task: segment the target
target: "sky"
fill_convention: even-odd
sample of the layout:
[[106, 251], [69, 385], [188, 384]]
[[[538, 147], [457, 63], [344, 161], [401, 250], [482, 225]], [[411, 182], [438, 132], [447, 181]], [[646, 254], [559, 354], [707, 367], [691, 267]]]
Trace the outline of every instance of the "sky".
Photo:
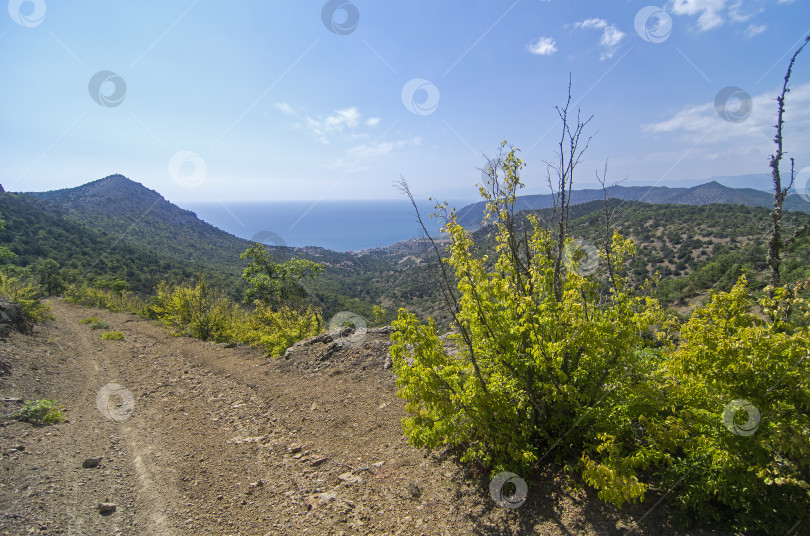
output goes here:
[[[791, 55], [810, 32], [810, 7], [807, 0], [673, 0], [651, 7], [649, 0], [349, 1], [188, 0], [121, 2], [99, 1], [9, 0], [7, 13], [0, 11], [0, 181], [7, 191], [37, 191], [72, 187], [119, 172], [176, 202], [396, 199], [401, 196], [392, 184], [403, 176], [416, 196], [475, 200], [483, 166], [505, 140], [522, 150], [524, 194], [547, 193], [545, 162], [553, 159], [561, 128], [555, 107], [565, 104], [570, 76], [573, 108], [592, 118], [585, 133], [594, 136], [575, 174], [575, 187], [594, 187], [596, 173], [608, 165], [608, 183], [681, 186], [686, 180], [769, 172], [767, 159], [772, 152], [777, 96]], [[786, 149], [800, 171], [810, 165], [810, 47], [797, 61], [787, 102]]]

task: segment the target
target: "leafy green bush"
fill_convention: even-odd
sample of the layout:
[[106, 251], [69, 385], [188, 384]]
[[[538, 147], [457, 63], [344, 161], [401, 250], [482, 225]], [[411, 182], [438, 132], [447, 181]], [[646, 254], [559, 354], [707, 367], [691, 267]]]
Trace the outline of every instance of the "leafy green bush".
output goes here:
[[33, 322], [41, 322], [54, 319], [49, 305], [41, 301], [42, 294], [40, 288], [32, 280], [29, 272], [25, 270], [16, 270], [11, 267], [6, 266], [0, 276], [0, 294], [9, 300], [20, 305], [25, 316]]
[[55, 401], [40, 399], [35, 401], [26, 401], [23, 407], [12, 414], [16, 420], [34, 422], [32, 423], [54, 424], [59, 423], [65, 420], [62, 413], [63, 407], [58, 405]]
[[[434, 448], [450, 444], [461, 448], [463, 461], [480, 461], [496, 470], [529, 471], [545, 452], [563, 460], [578, 457], [596, 438], [591, 436], [591, 411], [620, 386], [643, 381], [638, 375], [647, 366], [637, 349], [646, 346], [651, 328], [664, 320], [657, 301], [634, 294], [620, 271], [634, 252], [633, 244], [616, 233], [599, 255], [586, 261], [602, 266], [594, 275], [587, 275], [573, 240], [561, 243], [533, 217], [518, 246], [511, 218], [516, 190], [521, 185], [517, 174], [522, 165], [513, 148], [505, 158], [503, 190], [485, 196], [489, 201], [487, 211], [496, 228], [496, 258], [492, 263], [487, 256], [474, 252], [471, 235], [458, 225], [452, 212], [445, 227], [451, 238], [447, 261], [457, 288], [455, 317], [460, 331], [447, 337], [455, 348], [448, 350], [439, 339], [435, 323], [421, 324], [415, 316], [402, 309], [396, 322], [391, 350], [400, 396], [408, 401], [409, 416], [404, 421], [405, 432], [413, 445]], [[633, 480], [612, 482], [623, 497], [640, 498], [645, 488]]]
[[296, 342], [320, 333], [323, 323], [319, 312], [313, 309], [300, 310], [284, 307], [276, 311], [257, 301], [254, 310], [241, 315], [241, 320], [231, 323], [231, 332], [234, 340], [263, 348], [270, 356], [278, 356], [283, 354], [285, 350]]
[[115, 312], [132, 312], [143, 318], [154, 318], [154, 312], [150, 309], [148, 301], [126, 290], [114, 290], [110, 287], [121, 288], [120, 282], [104, 280], [100, 284], [107, 285], [103, 288], [83, 283], [74, 283], [67, 285], [65, 292], [65, 299], [71, 302], [90, 307], [103, 308]]
[[96, 323], [101, 321], [98, 317], [92, 316], [87, 318], [86, 318], [79, 321], [79, 323], [85, 325], [93, 323]]
[[101, 340], [124, 340], [124, 334], [119, 331], [112, 331], [110, 332], [106, 332], [101, 335]]
[[151, 308], [156, 316], [164, 325], [172, 335], [179, 336], [185, 335], [207, 341], [230, 342], [229, 323], [235, 312], [235, 304], [221, 291], [210, 286], [203, 275], [199, 275], [196, 285], [184, 285], [170, 286], [164, 283], [160, 284], [152, 301]]

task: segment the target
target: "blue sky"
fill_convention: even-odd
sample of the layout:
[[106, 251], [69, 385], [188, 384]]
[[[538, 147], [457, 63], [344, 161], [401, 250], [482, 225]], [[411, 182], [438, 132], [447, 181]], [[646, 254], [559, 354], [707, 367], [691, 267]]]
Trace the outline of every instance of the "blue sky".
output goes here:
[[[173, 202], [253, 200], [398, 198], [392, 184], [401, 174], [418, 197], [475, 198], [485, 155], [493, 155], [505, 139], [523, 150], [525, 193], [545, 193], [546, 161], [552, 158], [559, 128], [554, 107], [565, 102], [569, 73], [573, 79], [573, 99], [585, 115], [593, 114], [591, 147], [578, 170], [577, 185], [592, 187], [594, 174], [609, 159], [609, 181], [678, 186], [686, 179], [768, 172], [777, 92], [791, 53], [810, 31], [810, 10], [805, 0], [673, 0], [651, 8], [648, 0], [379, 1], [347, 0], [289, 2], [192, 0], [121, 2], [98, 1], [10, 0], [7, 13], [0, 12], [0, 163], [0, 181], [7, 190], [26, 191], [71, 187], [118, 172], [156, 190]], [[810, 49], [798, 59], [788, 103], [787, 147], [800, 169], [810, 165]]]

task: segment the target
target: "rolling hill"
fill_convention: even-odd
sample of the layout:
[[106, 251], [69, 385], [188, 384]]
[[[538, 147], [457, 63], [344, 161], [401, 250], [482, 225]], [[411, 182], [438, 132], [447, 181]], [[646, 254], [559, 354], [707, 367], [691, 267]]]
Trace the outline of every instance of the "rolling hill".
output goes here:
[[[634, 186], [630, 187], [616, 186], [610, 192], [612, 198], [627, 201], [639, 201], [652, 204], [700, 205], [717, 204], [735, 204], [753, 207], [771, 207], [773, 203], [773, 194], [764, 191], [747, 188], [731, 188], [714, 181], [689, 188], [671, 188], [663, 186]], [[551, 194], [518, 196], [515, 206], [517, 210], [536, 210], [554, 207], [555, 196]], [[480, 227], [486, 205], [484, 201], [461, 208], [458, 213], [458, 222], [467, 228], [475, 228]], [[604, 199], [604, 192], [600, 189], [586, 189], [572, 191], [571, 204], [576, 205]], [[810, 212], [810, 203], [793, 193], [784, 203], [784, 210]]]

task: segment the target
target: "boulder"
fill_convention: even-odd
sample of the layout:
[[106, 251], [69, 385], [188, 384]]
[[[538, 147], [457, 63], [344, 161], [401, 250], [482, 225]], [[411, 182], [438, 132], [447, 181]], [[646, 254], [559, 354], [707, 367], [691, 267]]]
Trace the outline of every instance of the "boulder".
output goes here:
[[9, 301], [0, 297], [0, 339], [4, 339], [8, 337], [9, 333], [14, 330], [27, 334], [31, 332], [33, 325], [25, 316], [20, 305]]

